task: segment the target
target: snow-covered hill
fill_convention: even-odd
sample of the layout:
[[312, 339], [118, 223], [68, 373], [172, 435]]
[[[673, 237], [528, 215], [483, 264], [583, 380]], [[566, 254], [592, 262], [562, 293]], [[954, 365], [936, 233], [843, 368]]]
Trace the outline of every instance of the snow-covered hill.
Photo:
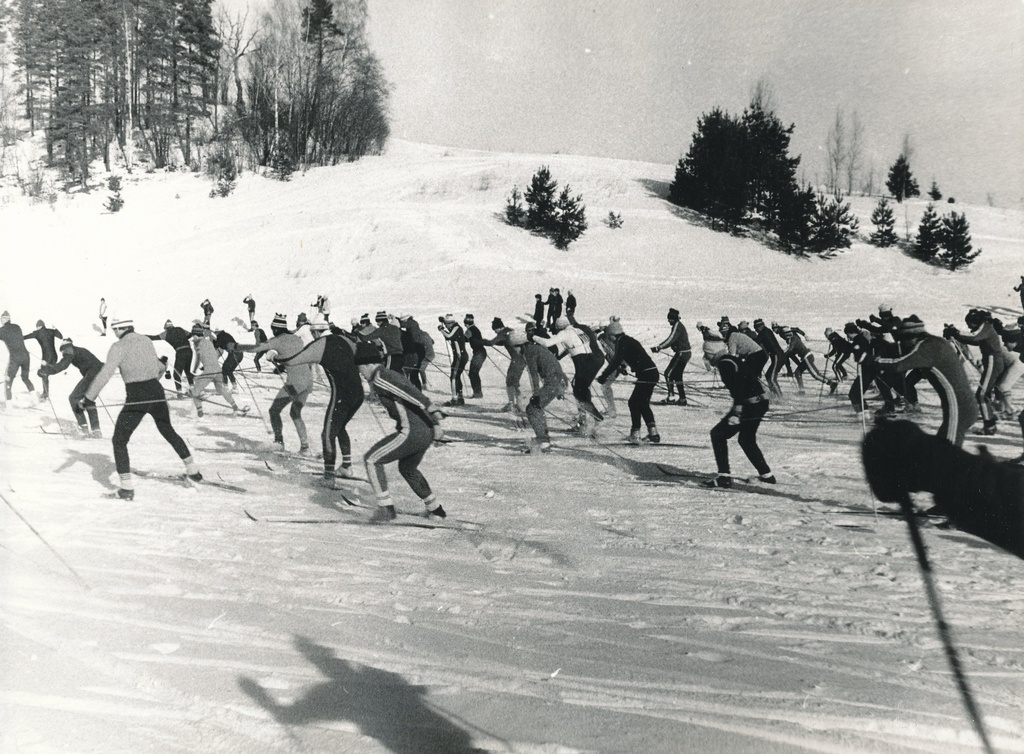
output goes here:
[[[131, 440], [132, 466], [142, 472], [134, 502], [111, 501], [113, 463], [109, 441], [65, 439], [74, 374], [52, 378], [52, 404], [29, 405], [21, 383], [0, 424], [0, 752], [375, 752], [470, 751], [946, 752], [979, 750], [935, 632], [903, 523], [872, 512], [857, 453], [862, 427], [843, 396], [822, 396], [816, 385], [773, 406], [759, 436], [780, 484], [756, 494], [705, 490], [662, 469], [700, 473], [714, 469], [707, 433], [729, 404], [697, 362], [687, 372], [691, 407], [655, 407], [664, 445], [628, 448], [627, 380], [616, 386], [620, 412], [593, 442], [558, 431], [555, 454], [517, 453], [529, 435], [498, 410], [505, 400], [502, 353], [494, 351], [483, 372], [485, 398], [445, 420], [453, 443], [432, 448], [421, 466], [451, 516], [474, 522], [466, 531], [273, 522], [274, 518], [356, 521], [366, 514], [315, 483], [317, 463], [271, 453], [262, 419], [279, 383], [246, 360], [236, 398], [254, 409], [244, 419], [213, 403], [201, 420], [187, 401], [171, 402], [173, 418], [209, 479], [236, 486], [190, 489], [162, 478], [181, 466], [148, 422]], [[185, 325], [209, 296], [216, 324], [246, 338], [235, 322], [251, 292], [265, 325], [278, 310], [293, 318], [321, 293], [331, 296], [336, 321], [378, 310], [411, 311], [429, 328], [437, 314], [473, 312], [481, 324], [531, 311], [534, 293], [573, 289], [583, 322], [620, 314], [627, 330], [649, 345], [666, 335], [664, 312], [677, 307], [686, 321], [764, 317], [798, 325], [814, 336], [889, 301], [900, 315], [916, 311], [935, 333], [975, 305], [1019, 309], [1013, 286], [1024, 272], [1024, 213], [961, 205], [983, 256], [966, 272], [949, 274], [861, 242], [830, 261], [790, 258], [750, 240], [713, 232], [663, 199], [674, 167], [557, 155], [489, 154], [396, 142], [386, 155], [308, 172], [285, 184], [245, 174], [231, 197], [210, 199], [208, 180], [184, 173], [125, 176], [123, 211], [107, 215], [103, 189], [49, 206], [9, 201], [0, 208], [0, 306], [28, 331], [40, 317], [102, 356], [110, 340], [96, 333], [98, 298], [152, 333], [169, 317]], [[989, 731], [1000, 751], [1024, 752], [1024, 564], [963, 533], [929, 529], [926, 533], [946, 609]], [[512, 184], [523, 187], [541, 164], [584, 197], [592, 227], [567, 253], [500, 220]], [[388, 418], [367, 403], [349, 426], [357, 456], [382, 436]], [[998, 456], [1020, 453], [1020, 431], [1006, 422], [988, 444]], [[103, 394], [102, 426], [108, 438], [122, 393], [116, 379]], [[428, 393], [440, 402], [449, 390], [441, 347]], [[319, 428], [326, 393], [319, 388], [304, 413], [312, 434]], [[395, 503], [409, 513], [422, 506], [393, 472]], [[553, 405], [552, 428], [563, 430], [572, 415], [568, 402]], [[852, 199], [866, 233], [874, 199]], [[925, 391], [925, 425], [937, 424], [938, 402]], [[352, 483], [347, 498], [372, 504], [366, 484]], [[600, 222], [611, 211], [621, 213], [625, 227], [613, 231]], [[905, 207], [911, 229], [925, 204]], [[734, 470], [749, 468], [734, 444]]]

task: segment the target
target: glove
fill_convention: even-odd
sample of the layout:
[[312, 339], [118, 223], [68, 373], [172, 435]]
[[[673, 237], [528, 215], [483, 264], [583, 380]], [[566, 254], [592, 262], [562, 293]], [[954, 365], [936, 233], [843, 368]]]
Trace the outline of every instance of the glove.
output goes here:
[[947, 338], [952, 338], [959, 334], [958, 330], [955, 326], [947, 325], [943, 330], [943, 337], [949, 339]]
[[655, 346], [650, 349], [652, 353], [659, 353], [660, 349], [658, 346]]
[[858, 319], [854, 322], [859, 328], [864, 329], [869, 329], [869, 325], [870, 323], [862, 319]]
[[533, 395], [528, 402], [528, 406], [538, 409], [540, 409], [541, 405], [539, 395]]
[[95, 402], [85, 397], [81, 397], [75, 404], [82, 410], [87, 410], [93, 408], [95, 408], [96, 404]]
[[433, 440], [439, 442], [444, 440], [444, 430], [439, 424], [435, 424], [433, 428]]
[[602, 375], [602, 376], [597, 378], [596, 381], [599, 384], [603, 386], [606, 382], [607, 378]]
[[873, 322], [881, 323], [881, 319], [874, 314], [872, 313], [873, 314], [869, 315], [869, 319], [872, 323]]
[[740, 415], [735, 413], [730, 413], [727, 418], [727, 422], [729, 426], [738, 426], [740, 423]]

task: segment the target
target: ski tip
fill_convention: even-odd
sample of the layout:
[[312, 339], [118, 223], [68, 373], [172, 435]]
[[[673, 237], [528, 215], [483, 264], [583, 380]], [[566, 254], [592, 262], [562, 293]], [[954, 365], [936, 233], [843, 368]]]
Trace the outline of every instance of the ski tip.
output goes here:
[[247, 510], [243, 509], [243, 513], [251, 520], [255, 522], [255, 521], [259, 520], [254, 516]]

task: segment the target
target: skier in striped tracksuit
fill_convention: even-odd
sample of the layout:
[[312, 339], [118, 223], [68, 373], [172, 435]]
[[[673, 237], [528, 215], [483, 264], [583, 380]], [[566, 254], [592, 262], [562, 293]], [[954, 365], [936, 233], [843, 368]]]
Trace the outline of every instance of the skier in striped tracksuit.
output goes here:
[[419, 465], [433, 441], [444, 438], [440, 423], [444, 415], [433, 403], [404, 376], [395, 371], [374, 364], [371, 371], [371, 386], [388, 415], [395, 421], [397, 431], [382, 438], [367, 451], [365, 459], [368, 480], [376, 495], [377, 507], [372, 520], [376, 522], [385, 522], [397, 517], [388, 486], [385, 465], [397, 461], [399, 472], [414, 492], [423, 502], [428, 516], [446, 517], [445, 509], [437, 501], [427, 480], [419, 469]]
[[979, 433], [992, 436], [997, 430], [997, 419], [992, 403], [993, 392], [1001, 374], [1002, 363], [1000, 357], [1002, 348], [1000, 339], [991, 322], [991, 313], [978, 309], [971, 309], [965, 317], [965, 322], [972, 331], [970, 334], [962, 334], [954, 327], [946, 328], [944, 336], [953, 338], [962, 344], [978, 346], [981, 356], [981, 373], [975, 395], [983, 422], [983, 427]]
[[687, 402], [684, 384], [682, 380], [683, 374], [692, 354], [692, 350], [687, 330], [680, 318], [679, 310], [670, 307], [667, 314], [667, 319], [671, 327], [669, 335], [659, 344], [651, 348], [652, 353], [657, 353], [668, 348], [673, 352], [669, 363], [664, 372], [667, 385], [667, 396], [664, 403], [686, 406]]

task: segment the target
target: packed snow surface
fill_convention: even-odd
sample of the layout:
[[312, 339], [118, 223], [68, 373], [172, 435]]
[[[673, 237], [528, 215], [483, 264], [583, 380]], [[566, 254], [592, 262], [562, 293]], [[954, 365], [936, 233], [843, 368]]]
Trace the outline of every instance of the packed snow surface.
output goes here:
[[[172, 478], [182, 465], [146, 419], [129, 444], [137, 489], [133, 502], [104, 497], [117, 488], [109, 437], [124, 392], [116, 378], [101, 395], [102, 440], [78, 440], [66, 396], [80, 377], [74, 369], [51, 379], [51, 402], [34, 402], [19, 380], [0, 422], [0, 751], [7, 752], [797, 752], [972, 752], [980, 749], [944, 655], [904, 524], [871, 499], [859, 462], [860, 424], [841, 387], [834, 397], [810, 380], [804, 395], [787, 379], [758, 436], [780, 484], [751, 491], [704, 490], [695, 476], [715, 470], [707, 433], [730, 405], [724, 391], [696, 356], [686, 374], [691, 406], [654, 406], [663, 445], [627, 446], [629, 377], [617, 380], [618, 416], [605, 422], [596, 441], [569, 434], [571, 399], [551, 406], [555, 453], [520, 453], [531, 436], [503, 412], [505, 355], [492, 349], [483, 370], [484, 398], [452, 410], [444, 425], [451, 443], [433, 446], [421, 467], [453, 521], [448, 528], [362, 525], [375, 501], [363, 481], [334, 492], [319, 485], [319, 461], [272, 452], [263, 418], [281, 380], [245, 358], [234, 398], [252, 411], [238, 418], [212, 394], [201, 420], [188, 400], [170, 402], [173, 420], [212, 485], [188, 487]], [[122, 212], [106, 213], [104, 188], [46, 205], [9, 197], [0, 208], [0, 304], [28, 333], [40, 318], [103, 358], [112, 338], [99, 335], [98, 298], [145, 333], [158, 333], [167, 317], [186, 328], [209, 296], [215, 323], [246, 343], [244, 295], [253, 294], [263, 327], [280, 311], [291, 321], [321, 293], [330, 296], [335, 322], [382, 310], [413, 313], [438, 344], [427, 393], [438, 403], [449, 398], [447, 353], [434, 328], [437, 315], [474, 313], [487, 338], [492, 316], [514, 324], [551, 287], [574, 291], [583, 323], [620, 315], [626, 331], [650, 347], [665, 337], [667, 308], [677, 307], [696, 341], [695, 322], [763, 318], [803, 328], [822, 364], [823, 331], [891, 303], [897, 314], [918, 313], [935, 334], [976, 305], [1013, 320], [1020, 304], [1012, 288], [1024, 273], [1024, 216], [1020, 211], [940, 205], [966, 212], [980, 257], [966, 272], [948, 273], [861, 241], [829, 260], [789, 257], [751, 238], [718, 233], [664, 199], [674, 166], [552, 155], [513, 155], [452, 150], [397, 142], [382, 156], [299, 174], [286, 184], [246, 173], [231, 196], [211, 200], [209, 179], [187, 173], [126, 174]], [[965, 533], [932, 527], [924, 531], [943, 605], [987, 729], [1000, 752], [1024, 752], [1024, 563]], [[591, 229], [566, 252], [501, 220], [505, 197], [543, 165], [585, 200]], [[349, 426], [357, 459], [391, 426], [379, 405], [366, 402]], [[1018, 456], [1022, 438], [1011, 421], [985, 442], [996, 456]], [[315, 445], [328, 392], [320, 385], [303, 413]], [[397, 508], [419, 514], [423, 507], [393, 469], [388, 469]], [[924, 202], [896, 205], [900, 236], [913, 231]], [[864, 236], [876, 198], [853, 198]], [[938, 425], [938, 401], [925, 388], [923, 425]], [[733, 471], [754, 474], [733, 442]], [[601, 220], [620, 212], [625, 226], [611, 230]], [[285, 441], [291, 451], [298, 441], [286, 414]]]

